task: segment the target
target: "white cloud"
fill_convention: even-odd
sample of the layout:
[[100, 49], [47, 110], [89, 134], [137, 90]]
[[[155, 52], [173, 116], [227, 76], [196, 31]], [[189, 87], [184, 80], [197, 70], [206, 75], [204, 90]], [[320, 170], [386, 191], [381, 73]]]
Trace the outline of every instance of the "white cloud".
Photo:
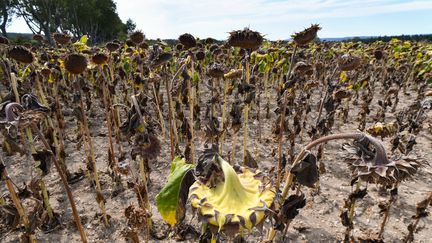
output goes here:
[[[119, 15], [124, 19], [131, 18], [137, 23], [138, 28], [142, 30], [151, 38], [175, 38], [182, 33], [189, 32], [201, 38], [212, 36], [223, 39], [227, 36], [227, 32], [236, 29], [240, 29], [247, 26], [264, 33], [270, 39], [287, 38], [295, 30], [299, 30], [315, 22], [322, 23], [323, 20], [353, 17], [362, 17], [390, 13], [432, 9], [432, 1], [428, 0], [362, 0], [258, 0], [221, 0], [217, 1], [207, 0], [118, 0], [117, 3]], [[338, 31], [324, 28], [320, 35], [328, 36]]]
[[[372, 16], [394, 13], [408, 13], [423, 10], [432, 10], [432, 0], [116, 0], [118, 13], [124, 21], [129, 17], [137, 23], [137, 28], [142, 30], [150, 38], [177, 38], [180, 34], [188, 32], [196, 36], [203, 38], [211, 36], [216, 38], [223, 39], [227, 37], [227, 32], [249, 26], [253, 29], [261, 32], [271, 39], [282, 39], [287, 38], [294, 32], [302, 29], [312, 23], [320, 23], [324, 26], [319, 36], [344, 36], [362, 34], [377, 34], [375, 33], [366, 33], [369, 26], [359, 26], [355, 29], [345, 28], [350, 24], [343, 22], [350, 18], [352, 24]], [[26, 26], [21, 22], [13, 23], [11, 30], [22, 30]], [[390, 34], [388, 28], [385, 26], [381, 28], [382, 34]], [[403, 29], [402, 32], [415, 31], [411, 29]], [[340, 21], [337, 25], [334, 21]], [[354, 20], [355, 16], [360, 18]]]

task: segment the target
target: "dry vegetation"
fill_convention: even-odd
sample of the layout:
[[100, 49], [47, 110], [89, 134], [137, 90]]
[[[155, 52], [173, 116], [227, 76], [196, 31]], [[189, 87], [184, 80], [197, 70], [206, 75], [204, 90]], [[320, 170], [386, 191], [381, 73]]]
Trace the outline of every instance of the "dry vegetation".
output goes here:
[[314, 25], [294, 35], [289, 43], [267, 41], [257, 32], [248, 29], [233, 31], [222, 45], [211, 39], [199, 40], [189, 34], [181, 34], [175, 47], [161, 41], [149, 47], [142, 32], [134, 32], [125, 43], [114, 41], [98, 47], [87, 47], [85, 36], [74, 43], [68, 34], [54, 33], [56, 48], [48, 46], [41, 35], [34, 35], [35, 46], [13, 46], [6, 38], [0, 37], [0, 175], [0, 238], [2, 242], [86, 242], [129, 241], [256, 242], [317, 241], [372, 242], [428, 242], [432, 231], [429, 213], [432, 202], [432, 171], [428, 162], [432, 159], [432, 44], [394, 39], [387, 43], [315, 43], [320, 26]]

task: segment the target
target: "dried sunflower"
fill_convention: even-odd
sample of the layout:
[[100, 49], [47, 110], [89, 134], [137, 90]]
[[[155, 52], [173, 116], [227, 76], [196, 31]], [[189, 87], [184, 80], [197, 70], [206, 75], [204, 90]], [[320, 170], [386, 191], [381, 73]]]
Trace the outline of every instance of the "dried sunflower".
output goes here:
[[374, 50], [374, 54], [373, 52], [375, 58], [378, 60], [381, 60], [383, 58], [384, 54], [382, 50], [378, 49]]
[[313, 74], [313, 66], [304, 62], [300, 61], [301, 62], [297, 62], [294, 68], [294, 72], [300, 75], [306, 75], [308, 76]]
[[13, 46], [8, 52], [8, 56], [13, 59], [14, 59], [19, 62], [26, 63], [24, 64], [29, 64], [33, 62], [34, 61], [34, 57], [31, 51], [26, 48], [22, 46]]
[[11, 102], [5, 105], [4, 111], [6, 116], [4, 121], [0, 121], [0, 128], [4, 128], [9, 133], [11, 128], [13, 127], [17, 130], [27, 128], [43, 119], [45, 113], [47, 113], [50, 109], [38, 103], [36, 97], [29, 95], [23, 95], [23, 101], [25, 102], [24, 106], [20, 105], [21, 104], [15, 102]]
[[[207, 157], [207, 165], [203, 167], [214, 168], [209, 171], [217, 174], [218, 181], [212, 186], [208, 181], [198, 180], [190, 187], [189, 197], [191, 204], [198, 212], [202, 220], [209, 223], [210, 228], [214, 231], [223, 231], [236, 234], [242, 229], [246, 229], [250, 230], [255, 226], [261, 223], [266, 217], [265, 209], [271, 206], [275, 197], [275, 189], [269, 178], [265, 176], [260, 172], [253, 172], [246, 168], [240, 167], [241, 172], [238, 175], [232, 166], [218, 155], [214, 154]], [[196, 171], [201, 167], [198, 164]], [[208, 166], [210, 164], [216, 167]]]
[[9, 41], [6, 37], [0, 36], [0, 44], [7, 44], [5, 45], [9, 44]]
[[62, 33], [55, 33], [54, 32], [53, 37], [58, 44], [65, 45], [71, 42], [72, 37], [70, 35]]
[[106, 63], [107, 62], [109, 58], [106, 54], [102, 53], [98, 53], [94, 55], [93, 54], [92, 61], [92, 62], [98, 65], [102, 65]]
[[263, 38], [259, 32], [253, 31], [248, 28], [243, 29], [245, 30], [232, 31], [227, 41], [228, 46], [238, 47], [246, 49], [250, 49], [254, 50], [259, 48], [263, 42]]
[[120, 45], [116, 43], [112, 42], [108, 42], [105, 47], [111, 52], [113, 52], [120, 48]]
[[357, 156], [349, 158], [348, 165], [354, 178], [359, 178], [370, 183], [376, 183], [384, 185], [392, 185], [412, 177], [422, 165], [422, 163], [416, 160], [407, 158], [396, 160], [389, 160], [386, 154], [383, 144], [377, 139], [367, 135], [364, 135], [363, 137], [354, 141], [353, 146], [345, 145], [344, 148], [349, 152]]
[[129, 37], [132, 42], [137, 45], [139, 45], [144, 41], [145, 37], [145, 35], [140, 31], [136, 31], [132, 33]]
[[73, 74], [79, 74], [83, 72], [84, 72], [87, 67], [87, 59], [84, 55], [80, 54], [70, 54], [65, 58], [64, 65], [66, 69], [66, 70]]
[[349, 71], [353, 70], [357, 68], [361, 65], [361, 60], [359, 57], [348, 54], [343, 54], [338, 60], [338, 64], [339, 68], [343, 71]]
[[215, 63], [211, 65], [207, 68], [208, 75], [211, 77], [216, 78], [220, 78], [224, 77], [225, 71], [225, 66], [221, 64], [217, 63]]
[[195, 54], [195, 58], [199, 61], [204, 60], [205, 58], [205, 52], [201, 50], [197, 51]]
[[196, 46], [196, 41], [195, 37], [188, 33], [186, 33], [181, 35], [180, 35], [178, 39], [179, 39], [180, 43], [182, 44], [184, 49], [186, 49], [186, 50]]
[[40, 42], [44, 41], [44, 37], [40, 34], [36, 34], [32, 36], [32, 39], [36, 41]]
[[294, 41], [297, 45], [304, 45], [312, 41], [317, 37], [317, 33], [321, 28], [318, 24], [314, 24], [300, 32], [293, 34], [292, 37]]

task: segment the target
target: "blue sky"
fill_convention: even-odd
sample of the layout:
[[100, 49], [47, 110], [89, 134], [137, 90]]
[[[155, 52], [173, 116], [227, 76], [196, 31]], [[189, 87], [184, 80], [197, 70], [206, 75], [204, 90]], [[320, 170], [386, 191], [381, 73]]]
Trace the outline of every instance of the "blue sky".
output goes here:
[[[216, 1], [206, 0], [116, 0], [119, 16], [125, 21], [129, 17], [137, 23], [137, 29], [141, 30], [150, 38], [176, 38], [181, 34], [186, 32], [201, 38], [212, 37], [220, 39], [225, 39], [230, 31], [249, 27], [264, 34], [266, 38], [274, 40], [289, 38], [292, 33], [299, 31], [313, 23], [319, 23], [323, 28], [319, 33], [319, 37], [371, 36], [384, 35], [417, 34], [432, 34], [432, 0], [220, 0]], [[24, 22], [17, 18], [12, 23], [8, 30], [10, 32], [29, 32]]]

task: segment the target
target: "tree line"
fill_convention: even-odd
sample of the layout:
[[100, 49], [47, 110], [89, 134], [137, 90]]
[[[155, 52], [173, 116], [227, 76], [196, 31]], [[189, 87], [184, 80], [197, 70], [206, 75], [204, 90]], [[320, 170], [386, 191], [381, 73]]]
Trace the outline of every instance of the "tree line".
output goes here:
[[22, 17], [33, 34], [43, 34], [48, 42], [53, 43], [52, 33], [58, 32], [68, 33], [76, 38], [85, 35], [89, 36], [89, 41], [93, 43], [105, 42], [116, 38], [120, 38], [135, 29], [135, 23], [130, 19], [123, 23], [116, 10], [116, 5], [113, 0], [0, 0], [0, 30], [1, 34], [7, 37], [7, 27], [15, 17]]

